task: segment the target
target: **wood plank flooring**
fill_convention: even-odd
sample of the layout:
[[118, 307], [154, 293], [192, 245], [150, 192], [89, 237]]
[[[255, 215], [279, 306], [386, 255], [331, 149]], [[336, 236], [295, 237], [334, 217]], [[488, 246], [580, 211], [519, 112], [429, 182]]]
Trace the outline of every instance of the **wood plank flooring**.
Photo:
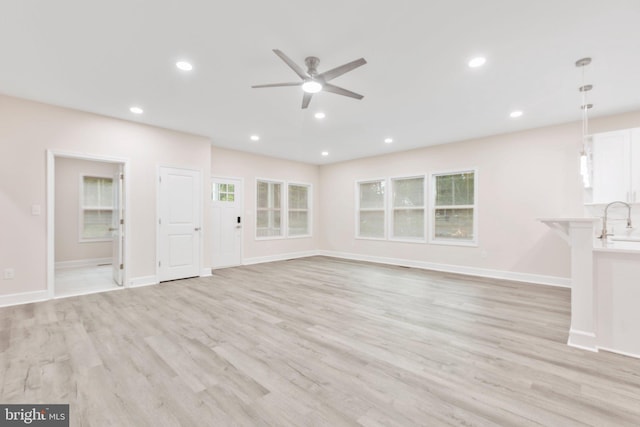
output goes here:
[[563, 289], [318, 257], [218, 270], [210, 277], [171, 282], [156, 286], [95, 294], [0, 309], [0, 403], [70, 403], [72, 426], [561, 426], [640, 426], [640, 360], [604, 352], [592, 353], [567, 347], [570, 291]]

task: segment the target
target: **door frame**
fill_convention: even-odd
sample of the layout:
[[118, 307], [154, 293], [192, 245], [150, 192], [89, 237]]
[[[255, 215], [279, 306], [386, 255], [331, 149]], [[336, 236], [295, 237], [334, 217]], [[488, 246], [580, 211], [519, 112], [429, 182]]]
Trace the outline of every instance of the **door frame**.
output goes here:
[[126, 158], [111, 156], [82, 153], [48, 149], [47, 152], [46, 169], [47, 221], [47, 291], [48, 299], [55, 299], [55, 158], [68, 158], [118, 164], [122, 164], [125, 178], [123, 187], [124, 193], [124, 223], [127, 230], [124, 236], [123, 279], [123, 288], [129, 288], [129, 279], [128, 268], [130, 260], [130, 239], [127, 237], [131, 235], [130, 204], [130, 160]]
[[160, 271], [159, 262], [161, 258], [161, 231], [160, 227], [161, 205], [161, 197], [160, 182], [161, 172], [163, 168], [180, 169], [199, 173], [200, 179], [200, 220], [201, 224], [199, 248], [198, 267], [198, 273], [199, 277], [204, 277], [211, 276], [211, 269], [203, 269], [204, 241], [205, 232], [208, 229], [205, 226], [203, 191], [204, 178], [202, 169], [164, 164], [158, 164], [156, 167], [156, 214], [155, 222], [156, 232], [156, 248], [155, 271], [155, 284], [161, 283], [160, 278]]
[[[208, 199], [209, 203], [212, 207], [211, 211], [211, 215], [213, 215], [213, 201], [211, 195], [213, 181], [216, 179], [227, 179], [238, 180], [242, 188], [242, 196], [240, 202], [240, 209], [243, 220], [241, 229], [240, 230], [241, 237], [240, 238], [240, 265], [244, 265], [244, 234], [246, 223], [247, 225], [246, 218], [247, 216], [244, 210], [245, 192], [245, 182], [244, 177], [238, 177], [217, 175], [213, 175], [210, 177], [209, 184]], [[211, 261], [213, 266], [213, 250], [211, 250]], [[213, 228], [210, 236], [213, 238]]]

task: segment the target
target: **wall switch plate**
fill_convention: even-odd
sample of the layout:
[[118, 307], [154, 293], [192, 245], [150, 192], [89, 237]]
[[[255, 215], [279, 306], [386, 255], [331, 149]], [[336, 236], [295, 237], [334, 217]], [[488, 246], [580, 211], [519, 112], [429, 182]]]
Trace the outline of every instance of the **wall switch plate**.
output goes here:
[[12, 268], [8, 268], [4, 269], [4, 279], [6, 280], [10, 280], [15, 278], [15, 270]]

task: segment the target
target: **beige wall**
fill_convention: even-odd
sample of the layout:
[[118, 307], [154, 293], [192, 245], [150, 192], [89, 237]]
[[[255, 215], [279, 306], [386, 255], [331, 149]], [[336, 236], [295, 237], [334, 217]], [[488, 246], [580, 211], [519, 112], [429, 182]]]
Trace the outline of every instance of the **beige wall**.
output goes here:
[[[256, 261], [264, 257], [276, 257], [280, 255], [316, 251], [319, 247], [319, 235], [320, 231], [318, 214], [321, 203], [318, 199], [319, 179], [319, 166], [256, 155], [243, 152], [212, 147], [211, 160], [212, 164], [211, 168], [212, 176], [242, 178], [244, 182], [244, 198], [243, 257], [246, 262]], [[311, 184], [313, 189], [312, 201], [313, 205], [313, 232], [311, 238], [302, 238], [267, 240], [255, 240], [256, 178], [268, 179]]]
[[[346, 162], [321, 167], [320, 210], [321, 248], [328, 251], [374, 258], [388, 258], [543, 276], [569, 277], [569, 249], [565, 242], [536, 220], [541, 217], [583, 216], [581, 179], [579, 173], [580, 124], [572, 123], [563, 125], [431, 147], [393, 154]], [[399, 176], [461, 169], [478, 168], [478, 247], [462, 247], [428, 244], [362, 240], [355, 239], [355, 180]], [[637, 126], [640, 118], [640, 112], [592, 121], [591, 128], [595, 132]]]
[[79, 242], [80, 217], [80, 183], [82, 175], [102, 177], [113, 177], [117, 169], [113, 163], [100, 162], [58, 157], [55, 161], [55, 262], [61, 262], [112, 257], [112, 241], [102, 242]]
[[[0, 295], [46, 290], [47, 231], [46, 226], [46, 149], [83, 154], [129, 158], [130, 166], [129, 186], [131, 223], [128, 228], [131, 264], [127, 266], [130, 279], [156, 276], [156, 192], [157, 166], [162, 165], [201, 170], [205, 181], [210, 175], [210, 141], [206, 138], [28, 101], [0, 95], [0, 182], [2, 186], [0, 193], [0, 271], [10, 267], [15, 269], [15, 280], [0, 280]], [[202, 266], [210, 266], [210, 242], [205, 237]], [[39, 205], [43, 211], [40, 215], [31, 215], [31, 205]], [[204, 219], [211, 218], [210, 205], [204, 204]], [[210, 221], [204, 221], [203, 235], [210, 233]]]

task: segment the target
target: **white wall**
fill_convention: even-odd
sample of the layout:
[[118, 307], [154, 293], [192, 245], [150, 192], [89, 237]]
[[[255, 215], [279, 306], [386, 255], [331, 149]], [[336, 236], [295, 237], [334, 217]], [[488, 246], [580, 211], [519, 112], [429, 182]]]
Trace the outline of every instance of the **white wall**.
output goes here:
[[[462, 270], [493, 271], [515, 273], [514, 277], [530, 278], [542, 282], [554, 282], [554, 278], [568, 278], [570, 273], [569, 249], [565, 242], [536, 220], [541, 217], [583, 216], [581, 179], [579, 173], [580, 123], [572, 123], [563, 125], [443, 145], [329, 165], [321, 167], [320, 212], [321, 248], [329, 253], [349, 254], [361, 259], [400, 259], [415, 264], [435, 264]], [[427, 173], [477, 167], [479, 247], [460, 247], [429, 244], [363, 240], [355, 239], [355, 180]], [[591, 121], [592, 132], [597, 132], [634, 126], [640, 117], [640, 112]]]
[[[321, 231], [318, 218], [319, 206], [322, 202], [318, 200], [319, 180], [319, 166], [245, 153], [237, 151], [212, 147], [211, 153], [211, 176], [244, 178], [244, 182], [243, 257], [244, 262], [253, 262], [309, 252], [319, 249], [319, 235]], [[306, 238], [256, 240], [255, 235], [256, 178], [268, 179], [311, 184], [313, 189], [313, 230], [312, 237]]]
[[[130, 263], [127, 267], [129, 278], [154, 277], [156, 269], [156, 186], [158, 165], [200, 169], [204, 178], [210, 176], [210, 141], [206, 138], [28, 101], [0, 95], [0, 216], [0, 271], [10, 267], [15, 269], [15, 280], [0, 280], [0, 295], [46, 290], [46, 235], [46, 149], [93, 155], [114, 156], [130, 159], [130, 174], [129, 178], [131, 224], [127, 227], [130, 246]], [[203, 266], [210, 266], [210, 250], [209, 239], [204, 240]], [[40, 215], [31, 215], [31, 205], [39, 205], [43, 211]], [[203, 223], [203, 236], [210, 233], [210, 221]], [[204, 205], [204, 218], [211, 218], [210, 205]]]
[[99, 162], [77, 159], [58, 157], [55, 162], [55, 263], [63, 262], [112, 257], [112, 241], [86, 242], [80, 242], [79, 236], [80, 224], [80, 183], [82, 175], [104, 177], [113, 177], [117, 167], [112, 163]]

